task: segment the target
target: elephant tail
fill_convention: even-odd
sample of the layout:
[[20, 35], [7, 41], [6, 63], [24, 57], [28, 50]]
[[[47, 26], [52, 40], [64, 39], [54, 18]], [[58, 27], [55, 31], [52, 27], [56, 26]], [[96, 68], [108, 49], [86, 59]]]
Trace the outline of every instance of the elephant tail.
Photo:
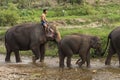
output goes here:
[[6, 37], [8, 30], [5, 34], [4, 39], [5, 37], [5, 47], [7, 44], [7, 38], [6, 40], [7, 35]]
[[106, 52], [109, 42], [111, 38], [110, 35], [111, 35], [110, 33], [107, 39], [107, 43], [105, 48], [101, 55], [101, 56], [105, 56], [104, 55]]

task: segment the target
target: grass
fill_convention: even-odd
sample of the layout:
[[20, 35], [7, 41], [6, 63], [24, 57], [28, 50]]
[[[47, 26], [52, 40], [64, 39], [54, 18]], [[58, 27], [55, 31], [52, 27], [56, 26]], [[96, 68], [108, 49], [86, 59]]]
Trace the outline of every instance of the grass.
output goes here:
[[106, 28], [108, 27], [101, 27], [99, 28], [75, 28], [69, 29], [71, 28], [64, 28], [66, 29], [63, 28], [59, 29], [62, 37], [66, 35], [74, 33], [78, 33], [87, 34], [94, 35], [102, 37], [103, 36], [107, 36], [107, 34], [115, 27], [108, 28], [110, 27]]
[[0, 36], [3, 36], [5, 34], [6, 30], [2, 29], [4, 30], [0, 30]]

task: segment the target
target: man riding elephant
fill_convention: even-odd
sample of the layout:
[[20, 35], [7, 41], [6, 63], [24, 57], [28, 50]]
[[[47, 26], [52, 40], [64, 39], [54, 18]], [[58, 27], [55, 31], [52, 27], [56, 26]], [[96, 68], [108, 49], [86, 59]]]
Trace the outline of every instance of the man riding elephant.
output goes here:
[[51, 33], [48, 33], [47, 31], [49, 27], [47, 21], [46, 14], [47, 16], [47, 9], [44, 9], [42, 14], [40, 18], [41, 19], [41, 23], [44, 28], [46, 32], [47, 36], [52, 36], [53, 32], [52, 28], [51, 30], [50, 28]]
[[41, 24], [37, 23], [27, 23], [23, 24], [17, 25], [11, 28], [6, 32], [5, 37], [5, 43], [6, 51], [7, 51], [5, 60], [6, 62], [10, 62], [10, 57], [12, 52], [16, 53], [15, 54], [16, 62], [21, 62], [21, 57], [20, 59], [19, 51], [33, 50], [32, 51], [34, 55], [33, 58], [33, 62], [34, 62], [38, 59], [40, 58], [40, 62], [43, 62], [44, 61], [45, 51], [45, 43], [48, 41], [52, 41], [50, 40], [57, 42], [58, 44], [61, 38], [59, 31], [57, 31], [56, 27], [51, 24], [49, 24], [48, 34], [49, 33], [51, 33], [51, 29], [50, 31], [51, 28], [54, 32], [52, 32], [54, 34], [51, 36], [46, 36], [46, 33], [44, 29]]
[[41, 23], [46, 29], [48, 27], [47, 22], [46, 16], [47, 14], [47, 9], [44, 9], [42, 14], [40, 18], [41, 19]]

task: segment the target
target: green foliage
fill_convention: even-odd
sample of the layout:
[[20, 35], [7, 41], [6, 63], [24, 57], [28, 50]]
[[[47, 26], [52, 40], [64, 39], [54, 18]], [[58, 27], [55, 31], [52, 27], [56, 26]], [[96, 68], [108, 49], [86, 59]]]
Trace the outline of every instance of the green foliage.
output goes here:
[[[86, 17], [84, 18], [89, 19], [92, 21], [90, 22], [95, 21], [96, 21], [96, 20], [101, 22], [105, 22], [102, 20], [105, 20], [107, 22], [111, 22], [111, 23], [116, 21], [120, 21], [120, 17], [119, 15], [120, 11], [116, 8], [119, 7], [120, 7], [119, 4], [115, 4], [113, 3], [105, 5], [99, 5], [99, 3], [96, 7], [96, 5], [92, 5], [85, 3], [80, 5], [76, 4], [70, 5], [72, 4], [66, 4], [61, 6], [59, 5], [53, 8], [49, 8], [48, 11], [48, 12], [47, 16], [48, 20], [54, 19], [54, 20], [58, 19], [56, 20], [62, 19], [66, 20], [67, 24], [71, 23], [70, 19], [69, 17], [73, 16], [77, 16], [73, 18]], [[19, 4], [8, 3], [7, 6], [4, 6], [0, 7], [1, 9], [0, 14], [1, 12], [0, 17], [0, 21], [1, 21], [0, 25], [6, 25], [5, 23], [7, 23], [7, 25], [12, 25], [17, 24], [15, 23], [31, 22], [39, 22], [40, 20], [40, 16], [42, 13], [42, 7], [41, 9], [35, 8], [24, 8], [24, 7], [20, 9], [18, 7]], [[9, 18], [5, 16], [10, 16]], [[11, 19], [13, 20], [8, 20]], [[12, 22], [7, 22], [10, 21]]]
[[3, 29], [3, 31], [1, 28], [0, 32], [0, 36], [3, 36], [5, 34], [6, 30]]
[[82, 0], [57, 0], [58, 4], [62, 3], [66, 3], [75, 4], [80, 4], [84, 1]]
[[31, 8], [32, 7], [31, 3], [32, 5], [32, 0], [18, 0], [18, 8], [21, 8], [19, 9], [24, 8]]
[[[74, 15], [78, 16], [87, 15], [93, 15], [97, 13], [97, 12], [94, 7], [94, 6], [88, 4], [84, 4], [80, 5], [75, 4], [73, 5], [68, 5], [56, 7], [54, 10], [55, 10], [55, 16], [64, 16], [68, 15], [66, 16], [70, 15], [68, 16]], [[63, 11], [64, 9], [64, 13]]]
[[10, 3], [10, 5], [9, 3], [7, 9], [1, 8], [0, 15], [0, 25], [5, 26], [9, 25], [13, 25], [16, 24], [19, 19], [19, 15], [17, 9], [14, 5]]
[[14, 11], [11, 12], [11, 10], [3, 10], [1, 11], [0, 12], [0, 25], [6, 26], [7, 25], [12, 25], [16, 24], [18, 19], [20, 19], [18, 17], [20, 16], [16, 14], [18, 13]]

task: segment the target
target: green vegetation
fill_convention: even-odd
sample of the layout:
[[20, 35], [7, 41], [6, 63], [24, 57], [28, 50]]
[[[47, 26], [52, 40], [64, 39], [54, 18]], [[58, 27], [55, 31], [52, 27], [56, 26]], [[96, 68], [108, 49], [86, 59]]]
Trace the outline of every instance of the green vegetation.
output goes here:
[[[105, 5], [97, 4], [92, 5], [84, 2], [83, 4], [79, 5], [80, 4], [76, 4], [70, 5], [72, 4], [59, 5], [55, 7], [52, 7], [48, 8], [48, 13], [47, 17], [49, 21], [58, 20], [65, 20], [69, 25], [69, 20], [73, 19], [78, 18], [89, 20], [89, 22], [100, 21], [100, 22], [104, 22], [104, 19], [106, 23], [107, 22], [113, 23], [117, 21], [118, 22], [120, 22], [120, 15], [119, 17], [120, 10], [117, 9], [120, 7], [119, 3], [110, 3]], [[10, 25], [14, 25], [18, 23], [29, 22], [39, 22], [40, 20], [39, 18], [42, 12], [42, 9], [44, 8], [19, 8], [19, 6], [17, 6], [21, 3], [17, 4], [13, 3], [8, 3], [7, 6], [0, 6], [1, 11], [0, 12], [0, 25], [3, 26]]]

